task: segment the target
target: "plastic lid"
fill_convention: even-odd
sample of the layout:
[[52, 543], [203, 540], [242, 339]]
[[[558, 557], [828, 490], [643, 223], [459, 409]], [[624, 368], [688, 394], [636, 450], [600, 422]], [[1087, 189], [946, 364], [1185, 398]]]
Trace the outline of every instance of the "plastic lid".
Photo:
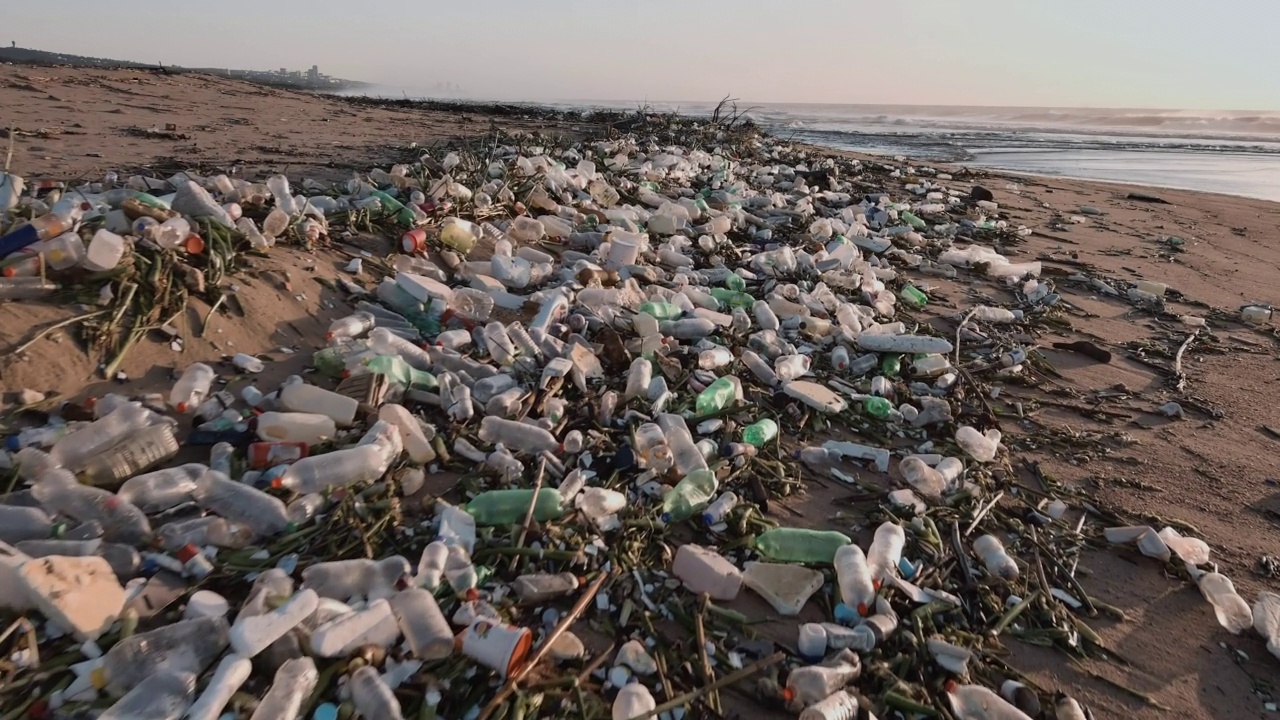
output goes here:
[[177, 558], [184, 564], [193, 558], [200, 554], [200, 550], [194, 544], [188, 543], [178, 550], [176, 553]]

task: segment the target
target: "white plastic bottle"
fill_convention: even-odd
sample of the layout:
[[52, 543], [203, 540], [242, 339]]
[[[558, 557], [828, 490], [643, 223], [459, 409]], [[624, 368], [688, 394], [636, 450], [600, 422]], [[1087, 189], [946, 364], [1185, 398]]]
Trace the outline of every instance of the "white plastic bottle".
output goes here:
[[731, 492], [725, 492], [705, 509], [701, 515], [701, 519], [704, 525], [711, 526], [723, 521], [738, 503], [739, 499], [735, 493]]
[[304, 656], [285, 661], [276, 672], [271, 687], [259, 703], [250, 720], [279, 720], [283, 718], [298, 719], [303, 703], [315, 689], [320, 678], [313, 658]]
[[1237, 593], [1231, 580], [1218, 572], [1204, 572], [1189, 567], [1204, 597], [1213, 605], [1216, 617], [1221, 626], [1233, 634], [1237, 634], [1254, 625], [1252, 610], [1244, 599]]
[[957, 685], [948, 688], [949, 699], [954, 712], [960, 720], [1031, 720], [1028, 716], [1006, 701], [995, 692], [985, 687], [976, 685]]
[[184, 414], [200, 405], [209, 394], [212, 384], [217, 376], [216, 372], [209, 366], [203, 363], [192, 363], [182, 374], [171, 390], [169, 401], [171, 406], [178, 412]]
[[559, 452], [560, 443], [551, 432], [533, 425], [491, 416], [482, 419], [479, 435], [481, 440], [491, 443], [500, 443], [513, 450], [534, 454], [545, 451]]
[[303, 442], [314, 445], [336, 436], [337, 426], [333, 419], [326, 415], [311, 413], [289, 412], [271, 412], [264, 413], [257, 418], [257, 435], [265, 441], [284, 442]]
[[247, 658], [232, 653], [222, 658], [209, 683], [187, 713], [188, 720], [217, 720], [233, 695], [250, 676], [252, 669], [252, 662]]
[[842, 345], [838, 345], [830, 352], [830, 361], [833, 368], [838, 372], [844, 372], [848, 367], [850, 363], [850, 356], [847, 348]]
[[454, 649], [454, 635], [431, 592], [421, 588], [408, 588], [395, 594], [388, 601], [402, 633], [415, 657], [425, 663], [449, 657]]
[[986, 570], [993, 575], [1008, 581], [1016, 580], [1020, 572], [1017, 564], [1007, 552], [1001, 541], [993, 535], [987, 534], [976, 539], [973, 545], [975, 554], [981, 559]]
[[417, 419], [405, 408], [401, 405], [393, 403], [388, 403], [379, 408], [379, 419], [391, 423], [399, 430], [405, 451], [413, 462], [424, 465], [435, 460], [437, 456], [430, 439]]
[[620, 689], [612, 707], [612, 720], [633, 720], [647, 715], [657, 707], [656, 702], [646, 686], [638, 682], [633, 682]]
[[867, 553], [867, 561], [873, 581], [878, 583], [883, 580], [891, 578], [897, 574], [905, 543], [905, 534], [901, 526], [891, 522], [885, 522], [877, 528], [871, 545]]
[[834, 565], [842, 601], [848, 607], [856, 610], [865, 617], [869, 612], [876, 595], [876, 591], [868, 562], [861, 548], [851, 543], [837, 549], [834, 559]]
[[794, 712], [802, 710], [820, 702], [855, 680], [861, 672], [861, 662], [857, 655], [846, 649], [827, 664], [808, 666], [795, 669], [789, 674], [784, 692], [787, 702], [787, 707]]
[[839, 690], [818, 703], [807, 708], [800, 714], [800, 720], [853, 720], [857, 717], [858, 705], [857, 697], [843, 690]]
[[279, 394], [279, 402], [285, 410], [302, 413], [309, 413], [327, 416], [339, 427], [348, 427], [352, 425], [359, 405], [358, 400], [310, 384], [294, 382], [282, 388]]
[[369, 346], [376, 353], [380, 355], [393, 355], [401, 357], [408, 364], [418, 370], [428, 371], [432, 368], [433, 362], [429, 353], [411, 342], [396, 335], [386, 328], [378, 327], [372, 330], [369, 335]]
[[373, 667], [366, 665], [359, 668], [350, 675], [347, 685], [353, 704], [360, 715], [365, 718], [376, 718], [380, 720], [403, 720], [401, 705], [392, 690]]
[[319, 597], [313, 590], [303, 589], [279, 607], [267, 613], [249, 617], [238, 616], [230, 631], [230, 643], [232, 648], [238, 655], [248, 658], [254, 657], [312, 615], [318, 607]]
[[415, 579], [417, 585], [431, 591], [435, 590], [442, 580], [448, 553], [448, 546], [440, 540], [436, 540], [427, 545], [424, 549], [419, 562]]

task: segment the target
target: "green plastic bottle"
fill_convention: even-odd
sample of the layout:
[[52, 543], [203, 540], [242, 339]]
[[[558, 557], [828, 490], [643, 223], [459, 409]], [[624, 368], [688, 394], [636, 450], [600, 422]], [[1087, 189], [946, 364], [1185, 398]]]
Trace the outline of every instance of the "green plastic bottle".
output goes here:
[[371, 372], [384, 375], [393, 383], [405, 389], [411, 388], [428, 390], [438, 388], [437, 379], [431, 373], [415, 369], [401, 358], [397, 356], [380, 355], [367, 362], [367, 366]]
[[736, 273], [730, 273], [725, 279], [725, 287], [736, 292], [743, 292], [746, 288], [746, 280]]
[[706, 507], [715, 496], [718, 490], [718, 482], [714, 473], [706, 469], [699, 469], [689, 474], [663, 497], [663, 509], [660, 517], [664, 524], [686, 520]]
[[[508, 489], [487, 491], [478, 495], [467, 504], [465, 509], [475, 520], [477, 525], [485, 526], [508, 525], [522, 523], [534, 498], [533, 489]], [[561, 494], [555, 488], [541, 488], [538, 493], [534, 506], [533, 519], [542, 522], [560, 518], [563, 514]]]
[[799, 563], [832, 564], [837, 550], [841, 547], [852, 543], [851, 539], [844, 534], [834, 531], [821, 531], [806, 529], [781, 527], [769, 530], [757, 536], [755, 543], [757, 551], [770, 560]]
[[911, 284], [907, 284], [899, 291], [898, 296], [902, 301], [911, 307], [917, 309], [923, 308], [927, 305], [928, 299], [927, 295]]
[[698, 416], [706, 416], [717, 412], [727, 407], [734, 401], [736, 394], [736, 388], [731, 376], [722, 376], [708, 386], [696, 397], [696, 412]]
[[338, 378], [343, 376], [345, 368], [345, 361], [338, 348], [326, 347], [313, 354], [313, 364], [318, 372], [329, 377]]
[[881, 362], [881, 374], [887, 377], [896, 377], [900, 375], [901, 369], [901, 359], [899, 354], [890, 354], [884, 356]]
[[758, 448], [762, 447], [777, 436], [778, 432], [778, 427], [775, 421], [771, 419], [765, 418], [743, 429], [743, 438], [746, 443]]
[[383, 191], [377, 190], [373, 190], [370, 194], [378, 199], [384, 209], [390, 215], [395, 215], [397, 222], [402, 225], [409, 226], [413, 225], [415, 220], [415, 216], [413, 212], [402, 203]]
[[900, 214], [900, 218], [913, 228], [919, 230], [923, 230], [927, 229], [927, 223], [923, 220], [909, 211], [904, 210]]
[[887, 418], [891, 413], [893, 409], [892, 403], [884, 397], [870, 396], [863, 399], [863, 408], [865, 412], [874, 417], [881, 419]]
[[660, 321], [673, 320], [680, 318], [683, 314], [683, 310], [678, 306], [670, 302], [658, 301], [649, 301], [641, 304], [638, 308], [639, 312], [647, 314]]
[[711, 288], [710, 295], [723, 304], [732, 307], [750, 308], [755, 303], [755, 298], [745, 293], [726, 288]]

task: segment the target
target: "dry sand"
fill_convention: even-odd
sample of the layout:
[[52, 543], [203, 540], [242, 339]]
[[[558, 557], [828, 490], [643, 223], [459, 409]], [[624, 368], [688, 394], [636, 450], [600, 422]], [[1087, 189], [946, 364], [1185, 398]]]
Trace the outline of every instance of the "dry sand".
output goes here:
[[[1154, 338], [1174, 349], [1191, 329], [1134, 311], [1131, 305], [1059, 283], [1063, 298], [1080, 309], [1068, 315], [1072, 327], [1035, 339], [1041, 345], [1087, 338], [1112, 350], [1114, 361], [1103, 366], [1073, 353], [1041, 350], [1058, 374], [1036, 389], [1010, 384], [993, 404], [1002, 411], [1007, 443], [1066, 485], [1088, 488], [1102, 505], [1191, 524], [1212, 547], [1215, 560], [1247, 599], [1278, 584], [1257, 571], [1260, 556], [1280, 557], [1280, 485], [1275, 460], [1280, 441], [1261, 426], [1280, 427], [1280, 371], [1275, 334], [1215, 320], [1210, 342], [1191, 346], [1183, 360], [1187, 390], [1179, 394], [1169, 381], [1168, 357], [1147, 356], [1157, 367], [1129, 359], [1138, 343]], [[110, 169], [154, 168], [161, 176], [190, 165], [242, 167], [250, 179], [285, 170], [293, 177], [337, 178], [398, 159], [405, 146], [485, 131], [489, 119], [406, 109], [358, 108], [329, 99], [200, 76], [159, 76], [141, 72], [0, 66], [0, 125], [41, 135], [19, 135], [11, 168], [28, 179], [94, 177]], [[1164, 281], [1190, 302], [1170, 302], [1177, 311], [1205, 315], [1206, 305], [1230, 313], [1248, 302], [1275, 302], [1280, 253], [1280, 204], [1232, 197], [1081, 181], [984, 175], [975, 179], [992, 190], [1010, 220], [1041, 232], [1008, 252], [1014, 261], [1043, 258], [1049, 271], [1072, 272], [1082, 262], [1112, 277]], [[1081, 562], [1082, 584], [1092, 596], [1125, 610], [1127, 621], [1091, 620], [1103, 638], [1130, 666], [1094, 660], [1072, 666], [1060, 652], [1009, 642], [1010, 662], [1047, 689], [1062, 688], [1091, 706], [1097, 718], [1266, 718], [1255, 684], [1269, 694], [1279, 666], [1258, 637], [1227, 635], [1194, 586], [1127, 548], [1089, 551]], [[245, 315], [218, 315], [199, 337], [206, 308], [195, 308], [184, 321], [185, 350], [180, 354], [155, 338], [142, 344], [123, 366], [130, 381], [110, 384], [96, 377], [93, 363], [63, 330], [21, 355], [0, 359], [0, 391], [30, 388], [80, 397], [105, 391], [137, 393], [166, 387], [169, 368], [241, 351], [274, 357], [263, 387], [304, 368], [330, 319], [349, 312], [345, 300], [317, 280], [335, 277], [346, 258], [341, 252], [282, 249], [235, 279]], [[812, 482], [810, 493], [773, 512], [782, 522], [847, 528], [861, 519], [846, 488]], [[68, 308], [14, 303], [0, 306], [0, 346], [11, 347], [49, 323], [71, 316]], [[955, 322], [944, 317], [1003, 291], [989, 282], [934, 282], [935, 323], [954, 332]], [[1012, 403], [1036, 397], [1114, 413], [1105, 417], [1058, 407], [1044, 407], [1020, 422]], [[1084, 224], [1051, 230], [1053, 217], [1073, 214], [1084, 204], [1104, 211]], [[189, 139], [159, 140], [130, 136], [131, 128], [163, 127], [170, 122]], [[1054, 443], [1064, 433], [1099, 433], [1093, 452]], [[1185, 404], [1184, 420], [1160, 419], [1152, 410], [1170, 399]], [[794, 623], [770, 623], [765, 633], [793, 647]], [[1185, 252], [1171, 255], [1156, 240], [1169, 234], [1186, 238]], [[1125, 199], [1133, 190], [1159, 195], [1167, 206]], [[738, 603], [747, 614], [766, 615], [764, 604], [751, 597]], [[1097, 394], [1120, 384], [1128, 393], [1100, 401]], [[524, 124], [525, 128], [574, 133], [575, 127]], [[740, 697], [743, 718], [765, 716]], [[1037, 479], [1024, 469], [1020, 481], [1034, 487]], [[820, 619], [812, 603], [802, 619]], [[369, 240], [371, 249], [385, 249], [385, 240]]]

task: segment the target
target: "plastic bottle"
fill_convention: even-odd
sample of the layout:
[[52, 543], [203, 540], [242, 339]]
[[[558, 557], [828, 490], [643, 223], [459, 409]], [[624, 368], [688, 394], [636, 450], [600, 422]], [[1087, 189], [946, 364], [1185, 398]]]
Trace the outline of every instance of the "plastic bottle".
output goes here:
[[646, 686], [638, 682], [631, 682], [621, 688], [613, 704], [611, 712], [612, 720], [632, 720], [646, 716], [657, 707], [655, 700]]
[[696, 412], [699, 417], [710, 415], [730, 406], [736, 398], [737, 388], [731, 376], [722, 376], [705, 388], [696, 398]]
[[421, 588], [408, 588], [397, 593], [389, 599], [389, 603], [409, 647], [417, 659], [429, 662], [449, 657], [454, 649], [454, 635], [431, 592]]
[[778, 431], [777, 423], [771, 419], [765, 418], [743, 429], [743, 440], [747, 443], [758, 448], [762, 447], [773, 439], [777, 437]]
[[375, 560], [357, 559], [322, 562], [309, 566], [302, 571], [302, 588], [314, 590], [319, 597], [345, 601], [355, 596], [364, 596], [372, 599], [390, 597], [401, 580], [409, 575], [410, 569], [408, 561], [400, 555]]
[[191, 704], [197, 677], [191, 673], [173, 672], [161, 672], [147, 678], [109, 708], [98, 716], [99, 720], [179, 720]]
[[196, 480], [208, 469], [205, 465], [194, 463], [138, 475], [126, 480], [116, 494], [121, 498], [137, 506], [142, 512], [150, 514], [164, 511], [192, 500], [196, 485]]
[[774, 369], [778, 379], [784, 382], [796, 379], [808, 373], [811, 366], [811, 359], [804, 355], [784, 355], [777, 358], [774, 363]]
[[201, 547], [208, 545], [234, 549], [246, 547], [257, 538], [257, 533], [245, 525], [218, 517], [209, 516], [168, 523], [157, 529], [156, 536], [161, 546], [174, 553], [186, 545]]
[[234, 652], [246, 658], [253, 658], [277, 640], [299, 625], [315, 612], [319, 603], [319, 597], [313, 590], [304, 588], [280, 606], [269, 612], [247, 617], [242, 612], [229, 632], [230, 644]]
[[347, 687], [356, 710], [362, 717], [392, 720], [403, 720], [401, 705], [392, 690], [374, 668], [366, 665], [359, 668], [352, 673], [347, 683]]
[[207, 686], [188, 712], [187, 720], [217, 720], [233, 695], [249, 677], [252, 671], [252, 664], [249, 659], [232, 653], [223, 657]]
[[842, 345], [838, 345], [830, 352], [830, 362], [833, 368], [838, 372], [843, 372], [849, 367], [850, 361], [850, 356], [847, 348]]
[[800, 715], [800, 720], [853, 720], [857, 717], [858, 703], [857, 697], [843, 690], [834, 693], [823, 700], [805, 709]]
[[732, 492], [725, 492], [705, 509], [700, 516], [702, 523], [707, 526], [714, 525], [724, 520], [733, 509], [738, 504], [739, 500], [738, 496]]
[[196, 502], [201, 507], [226, 519], [246, 526], [259, 535], [268, 536], [285, 531], [289, 524], [287, 509], [282, 501], [249, 485], [233, 481], [217, 471], [211, 470], [200, 477], [193, 495]]
[[460, 597], [471, 597], [478, 583], [478, 574], [466, 549], [456, 545], [449, 545], [444, 570], [444, 575], [451, 589]]
[[531, 504], [534, 506], [533, 518], [541, 523], [563, 516], [562, 499], [555, 489], [543, 487], [539, 490], [535, 501], [534, 490], [528, 489], [493, 490], [479, 494], [466, 505], [466, 511], [474, 518], [477, 525], [485, 526], [508, 525], [523, 522]]
[[956, 430], [955, 439], [956, 443], [971, 457], [978, 462], [984, 463], [993, 461], [1000, 447], [1001, 434], [999, 430], [993, 429], [989, 430], [984, 434], [969, 426], [963, 426]]
[[46, 510], [84, 522], [96, 521], [102, 526], [104, 540], [133, 545], [141, 544], [150, 536], [151, 528], [146, 515], [134, 505], [108, 491], [79, 484], [69, 471], [58, 469], [44, 473], [31, 490], [32, 495]]
[[164, 672], [201, 674], [223, 651], [229, 643], [229, 626], [223, 617], [206, 617], [164, 625], [154, 630], [135, 634], [120, 640], [103, 657], [102, 671], [106, 689], [114, 695], [122, 695], [140, 684], [149, 677]]
[[376, 445], [365, 444], [301, 459], [291, 465], [279, 476], [272, 481], [273, 488], [285, 488], [300, 493], [322, 493], [334, 488], [375, 481], [389, 469], [384, 450]]
[[282, 388], [279, 395], [279, 401], [284, 409], [295, 412], [319, 414], [331, 417], [337, 426], [346, 427], [352, 424], [359, 405], [358, 400], [306, 383], [292, 383]]
[[861, 662], [857, 655], [845, 649], [828, 664], [807, 666], [795, 669], [788, 675], [784, 693], [788, 709], [798, 711], [820, 702], [857, 679], [861, 671]]
[[772, 330], [777, 331], [780, 327], [780, 322], [777, 316], [767, 302], [763, 300], [757, 300], [752, 306], [752, 310], [757, 322], [763, 330]]
[[660, 321], [670, 321], [678, 319], [683, 316], [684, 312], [681, 308], [673, 303], [661, 301], [655, 302], [643, 302], [638, 306], [637, 311], [648, 315]]
[[755, 546], [758, 552], [770, 559], [782, 562], [825, 564], [832, 564], [837, 550], [841, 547], [851, 543], [851, 539], [840, 532], [781, 527], [769, 530], [756, 537]]
[[869, 415], [878, 419], [887, 419], [892, 415], [894, 408], [892, 402], [883, 397], [873, 396], [865, 396], [862, 402], [863, 410]]
[[1253, 616], [1251, 608], [1236, 591], [1231, 580], [1218, 572], [1208, 572], [1198, 571], [1192, 573], [1203, 595], [1213, 606], [1219, 624], [1233, 634], [1238, 634], [1253, 625]]
[[974, 551], [982, 561], [987, 571], [993, 575], [1008, 581], [1016, 580], [1019, 575], [1019, 569], [1016, 562], [1009, 556], [1000, 540], [993, 535], [987, 534], [976, 539], [973, 545]]
[[663, 497], [661, 519], [663, 523], [678, 522], [687, 519], [705, 507], [715, 495], [718, 489], [718, 482], [713, 471], [701, 469], [691, 473], [684, 478]]
[[586, 518], [599, 524], [609, 522], [611, 517], [622, 510], [627, 506], [627, 499], [625, 495], [616, 491], [597, 487], [587, 487], [577, 497], [574, 504]]
[[80, 468], [89, 460], [147, 425], [150, 417], [150, 412], [137, 403], [127, 402], [115, 408], [97, 420], [66, 435], [56, 442], [49, 452], [49, 458], [54, 464], [74, 470]]
[[0, 237], [0, 258], [5, 257], [39, 241], [48, 240], [66, 233], [72, 229], [78, 220], [78, 214], [64, 215], [50, 213], [34, 219], [14, 229], [8, 233]]
[[560, 443], [551, 432], [539, 427], [516, 421], [489, 416], [482, 420], [479, 432], [480, 440], [491, 443], [500, 443], [514, 451], [536, 454], [545, 451], [556, 452], [560, 450]]
[[993, 691], [983, 686], [949, 684], [948, 695], [953, 711], [960, 720], [1031, 720], [1028, 716], [1006, 701]]
[[295, 442], [315, 445], [336, 436], [337, 430], [335, 421], [326, 415], [312, 413], [282, 412], [271, 411], [261, 414], [257, 420], [257, 434], [262, 440], [270, 442]]
[[740, 358], [745, 366], [762, 382], [767, 386], [772, 387], [776, 387], [780, 382], [779, 378], [771, 365], [770, 365], [754, 351], [745, 348], [741, 353]]
[[169, 402], [179, 413], [185, 413], [198, 407], [209, 394], [213, 382], [217, 377], [216, 372], [208, 365], [201, 363], [193, 363], [182, 374], [171, 390]]
[[47, 538], [52, 535], [53, 523], [49, 515], [39, 508], [14, 506], [0, 504], [0, 542], [16, 545], [20, 542]]
[[838, 548], [835, 553], [834, 564], [842, 602], [848, 607], [856, 609], [860, 615], [865, 616], [869, 613], [876, 596], [876, 589], [869, 564], [861, 548], [852, 543]]
[[894, 577], [897, 573], [899, 564], [905, 544], [905, 534], [901, 526], [891, 522], [885, 522], [878, 527], [874, 535], [872, 543], [867, 553], [867, 562], [873, 581], [879, 582]]
[[80, 469], [80, 474], [86, 483], [97, 486], [117, 484], [174, 457], [180, 449], [171, 425], [162, 424], [147, 427], [92, 458]]
[[319, 680], [319, 675], [312, 657], [304, 657], [286, 660], [277, 670], [271, 687], [258, 704], [249, 720], [298, 720], [304, 702], [314, 690]]

